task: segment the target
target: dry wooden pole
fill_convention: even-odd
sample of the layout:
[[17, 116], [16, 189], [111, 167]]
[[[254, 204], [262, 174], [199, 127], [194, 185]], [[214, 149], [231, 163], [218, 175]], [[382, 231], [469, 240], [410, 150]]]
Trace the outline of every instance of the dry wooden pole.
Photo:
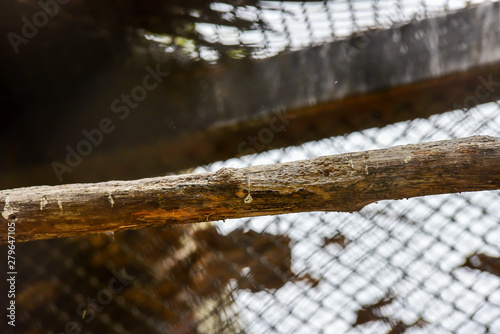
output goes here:
[[91, 184], [73, 184], [54, 186], [40, 186], [0, 191], [0, 208], [2, 215], [0, 239], [3, 243], [7, 240], [7, 224], [14, 225], [16, 241], [22, 241], [71, 236], [81, 234], [218, 220], [234, 218], [312, 211], [356, 211], [373, 202], [388, 199], [398, 199], [435, 194], [500, 189], [500, 138], [478, 136], [468, 138], [394, 147], [385, 149], [321, 157], [309, 160], [236, 169], [227, 167], [213, 173], [191, 174], [144, 179], [132, 181], [114, 181]]

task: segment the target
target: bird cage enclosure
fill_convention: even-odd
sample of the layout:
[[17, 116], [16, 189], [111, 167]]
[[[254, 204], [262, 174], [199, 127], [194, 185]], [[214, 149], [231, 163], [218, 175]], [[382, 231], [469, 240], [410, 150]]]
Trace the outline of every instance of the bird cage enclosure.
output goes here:
[[[423, 0], [246, 1], [126, 1], [108, 4], [90, 0], [31, 2], [11, 0], [0, 3], [0, 18], [3, 34], [0, 102], [2, 106], [1, 191], [23, 187], [140, 179], [167, 175], [192, 174], [311, 159], [326, 156], [477, 136], [500, 137], [500, 5], [497, 1]], [[377, 201], [352, 212], [306, 212], [216, 220], [209, 214], [199, 223], [140, 228], [140, 221], [132, 227], [91, 234], [66, 226], [68, 238], [48, 238], [41, 229], [34, 240], [0, 245], [6, 263], [0, 301], [6, 311], [0, 331], [4, 333], [495, 333], [500, 332], [500, 195], [498, 190], [446, 193], [405, 199]], [[19, 234], [24, 222], [11, 214], [9, 201], [0, 195], [3, 235], [14, 220]], [[63, 213], [63, 204], [44, 197], [40, 202], [40, 212], [52, 205]], [[110, 193], [106, 198], [111, 208], [120, 209], [120, 198]], [[249, 190], [242, 196], [248, 205], [259, 196]], [[500, 170], [495, 170], [490, 183], [499, 185]], [[7, 261], [8, 253], [16, 258], [13, 268]], [[15, 301], [14, 316], [7, 308]]]

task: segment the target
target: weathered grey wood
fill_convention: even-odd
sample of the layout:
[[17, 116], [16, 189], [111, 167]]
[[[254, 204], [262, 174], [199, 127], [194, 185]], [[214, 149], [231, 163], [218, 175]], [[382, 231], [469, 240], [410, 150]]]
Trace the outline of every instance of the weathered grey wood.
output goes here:
[[235, 218], [310, 211], [356, 211], [373, 202], [388, 199], [398, 199], [435, 194], [500, 189], [500, 139], [483, 136], [469, 138], [402, 146], [385, 149], [321, 157], [309, 160], [236, 169], [225, 168], [213, 173], [191, 174], [144, 179], [133, 181], [115, 181], [92, 184], [75, 184], [55, 186], [41, 186], [0, 191], [1, 225], [0, 240], [5, 242], [7, 238], [7, 223], [15, 222], [17, 240], [21, 241], [70, 236], [79, 234], [208, 221]]

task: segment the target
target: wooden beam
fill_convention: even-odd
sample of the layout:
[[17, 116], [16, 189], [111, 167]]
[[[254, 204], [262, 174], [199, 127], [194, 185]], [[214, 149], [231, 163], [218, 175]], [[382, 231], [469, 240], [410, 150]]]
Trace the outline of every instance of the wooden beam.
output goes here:
[[10, 233], [18, 241], [23, 241], [70, 236], [81, 234], [200, 222], [245, 217], [314, 211], [356, 211], [373, 202], [389, 199], [398, 199], [437, 194], [500, 189], [500, 139], [483, 136], [469, 138], [393, 147], [384, 149], [322, 157], [301, 161], [243, 168], [223, 168], [213, 173], [190, 174], [126, 181], [114, 181], [91, 184], [74, 184], [54, 186], [41, 186], [0, 191], [1, 224], [0, 241], [6, 242]]

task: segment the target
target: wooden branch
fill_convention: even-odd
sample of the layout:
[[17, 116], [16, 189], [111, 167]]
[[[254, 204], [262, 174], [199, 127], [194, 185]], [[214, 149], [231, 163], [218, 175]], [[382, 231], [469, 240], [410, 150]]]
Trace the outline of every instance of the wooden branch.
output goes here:
[[468, 138], [394, 147], [386, 149], [336, 155], [295, 162], [240, 168], [223, 168], [213, 173], [191, 174], [144, 179], [132, 181], [114, 181], [91, 184], [73, 184], [54, 186], [40, 186], [0, 191], [1, 229], [0, 236], [2, 243], [7, 240], [7, 224], [15, 222], [15, 236], [17, 241], [22, 241], [71, 236], [80, 234], [229, 219], [234, 218], [312, 211], [356, 211], [373, 202], [388, 199], [397, 199], [436, 194], [500, 189], [500, 138], [477, 136]]

